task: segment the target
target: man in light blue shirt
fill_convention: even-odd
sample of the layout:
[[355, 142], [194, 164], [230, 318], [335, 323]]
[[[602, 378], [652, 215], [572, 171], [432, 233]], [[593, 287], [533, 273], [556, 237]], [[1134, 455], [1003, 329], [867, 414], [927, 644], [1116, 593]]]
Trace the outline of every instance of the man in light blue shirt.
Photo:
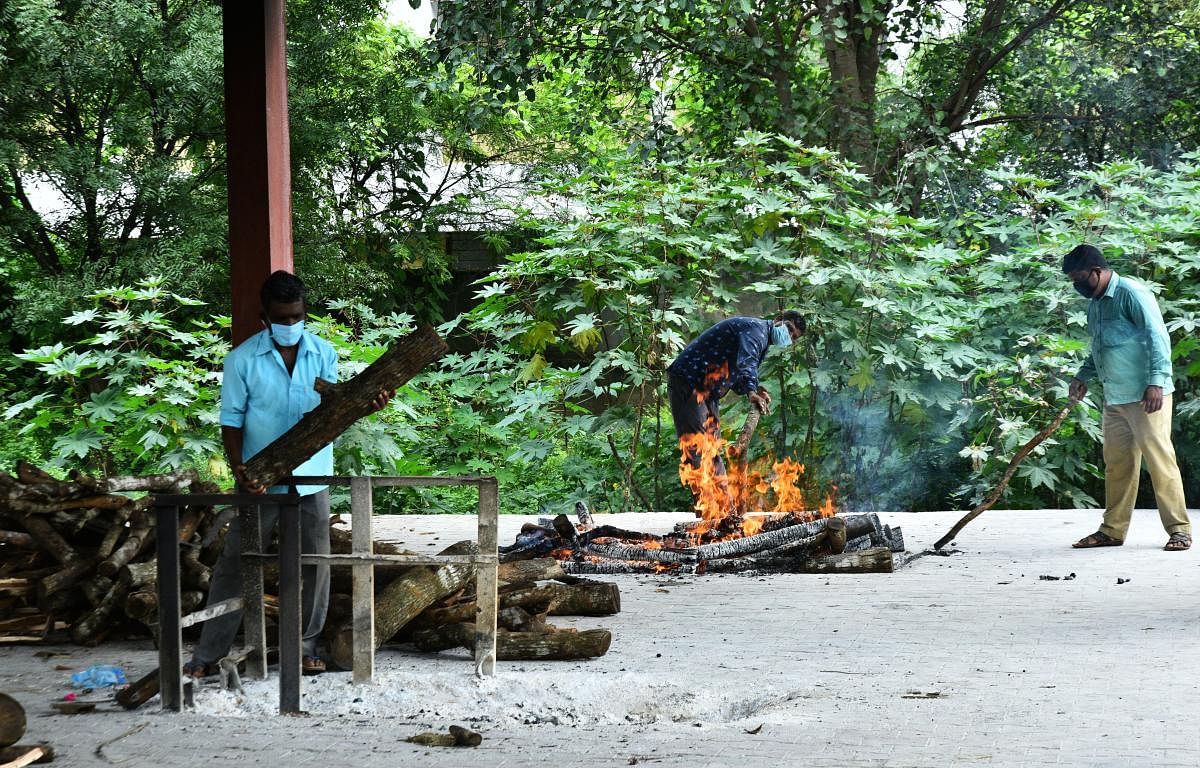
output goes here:
[[1142, 283], [1112, 271], [1098, 248], [1087, 244], [1078, 246], [1064, 257], [1063, 270], [1079, 293], [1089, 299], [1087, 315], [1091, 343], [1090, 354], [1070, 383], [1069, 394], [1080, 399], [1087, 393], [1089, 380], [1100, 379], [1104, 398], [1103, 429], [1103, 455], [1105, 466], [1106, 509], [1100, 530], [1072, 544], [1076, 548], [1121, 545], [1127, 533], [1138, 489], [1142, 459], [1146, 460], [1163, 525], [1169, 536], [1166, 551], [1183, 551], [1192, 545], [1182, 481], [1171, 437], [1172, 397], [1173, 388], [1170, 338], [1153, 295]]
[[[244, 341], [226, 357], [221, 392], [220, 424], [226, 457], [241, 490], [252, 493], [287, 492], [283, 485], [268, 489], [246, 478], [244, 462], [263, 450], [319, 404], [321, 398], [314, 386], [317, 379], [336, 383], [338, 358], [332, 345], [303, 329], [306, 312], [304, 284], [294, 275], [279, 270], [266, 279], [260, 293], [264, 330]], [[329, 566], [324, 564], [302, 566], [303, 671], [307, 674], [318, 674], [326, 669], [317, 652], [317, 643], [325, 622], [329, 592]], [[184, 667], [185, 674], [200, 678], [217, 672], [217, 662], [228, 653], [240, 624], [240, 610], [206, 621], [191, 660]], [[297, 491], [301, 496], [301, 543], [302, 553], [329, 554], [329, 500], [327, 486], [298, 486]], [[212, 576], [208, 598], [209, 605], [240, 595], [240, 528], [237, 519], [231, 525]], [[294, 470], [293, 475], [332, 475], [334, 468], [332, 445], [323, 448]], [[280, 510], [277, 505], [260, 506], [261, 541], [268, 542]], [[385, 406], [391, 393], [381, 393], [375, 402], [376, 409]]]

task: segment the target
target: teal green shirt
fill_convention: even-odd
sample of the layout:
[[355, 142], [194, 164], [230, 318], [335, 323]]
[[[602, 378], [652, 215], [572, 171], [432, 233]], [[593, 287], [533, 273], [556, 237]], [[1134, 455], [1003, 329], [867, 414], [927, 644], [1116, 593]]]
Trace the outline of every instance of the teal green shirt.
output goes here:
[[1102, 385], [1105, 403], [1110, 406], [1142, 401], [1147, 386], [1161, 386], [1165, 395], [1173, 392], [1170, 338], [1153, 295], [1143, 284], [1130, 278], [1122, 278], [1113, 272], [1104, 294], [1088, 301], [1087, 324], [1091, 339], [1090, 353], [1076, 376], [1086, 382], [1098, 377]]
[[[221, 392], [220, 425], [243, 430], [243, 461], [247, 461], [283, 434], [320, 403], [320, 396], [314, 387], [316, 377], [334, 383], [337, 379], [337, 354], [329, 343], [306, 331], [302, 334], [293, 370], [290, 376], [282, 358], [265, 329], [248, 339], [228, 354], [225, 361]], [[326, 445], [294, 470], [296, 476], [327, 476], [333, 474], [334, 462], [332, 445]], [[327, 486], [299, 486], [297, 490], [301, 496], [314, 494]], [[286, 493], [286, 486], [275, 486], [268, 490], [273, 493]]]

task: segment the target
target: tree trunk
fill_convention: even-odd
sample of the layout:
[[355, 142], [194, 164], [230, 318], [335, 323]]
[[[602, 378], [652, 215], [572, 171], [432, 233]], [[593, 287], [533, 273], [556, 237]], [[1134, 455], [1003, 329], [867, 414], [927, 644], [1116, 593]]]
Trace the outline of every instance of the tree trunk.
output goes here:
[[366, 369], [352, 379], [340, 384], [316, 383], [322, 398], [320, 404], [280, 437], [246, 462], [246, 478], [270, 487], [344, 432], [352, 423], [376, 410], [372, 404], [381, 391], [392, 391], [407, 382], [429, 363], [443, 355], [449, 348], [430, 326], [426, 325], [394, 343], [391, 348]]

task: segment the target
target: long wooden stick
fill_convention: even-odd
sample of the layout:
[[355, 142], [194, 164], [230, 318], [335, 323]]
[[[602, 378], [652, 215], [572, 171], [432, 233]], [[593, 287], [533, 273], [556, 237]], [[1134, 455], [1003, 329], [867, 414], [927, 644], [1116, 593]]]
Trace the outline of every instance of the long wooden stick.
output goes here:
[[1071, 397], [1065, 407], [1061, 409], [1052, 421], [1028, 442], [1013, 456], [999, 482], [987, 498], [956, 523], [953, 528], [934, 544], [934, 549], [939, 550], [951, 541], [968, 523], [995, 504], [1007, 486], [1020, 462], [1024, 460], [1033, 449], [1058, 429], [1066, 417], [1078, 402], [1079, 398]]
[[[762, 413], [757, 407], [752, 404], [745, 420], [739, 437], [730, 450], [730, 455], [737, 463], [738, 470], [736, 476], [740, 485], [745, 485], [747, 476], [748, 458], [748, 445], [755, 431], [761, 417]], [[735, 500], [738, 515], [743, 515], [747, 512], [748, 500], [748, 490], [743, 487], [736, 495], [739, 497]]]

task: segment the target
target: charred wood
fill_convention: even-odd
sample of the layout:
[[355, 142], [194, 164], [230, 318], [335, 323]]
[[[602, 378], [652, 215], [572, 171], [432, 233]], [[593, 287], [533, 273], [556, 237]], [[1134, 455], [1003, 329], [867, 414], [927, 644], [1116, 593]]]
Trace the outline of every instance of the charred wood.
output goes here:
[[694, 563], [698, 561], [698, 548], [678, 549], [652, 548], [632, 546], [606, 540], [589, 542], [584, 551], [603, 557], [617, 560], [634, 561], [649, 561], [667, 563]]

